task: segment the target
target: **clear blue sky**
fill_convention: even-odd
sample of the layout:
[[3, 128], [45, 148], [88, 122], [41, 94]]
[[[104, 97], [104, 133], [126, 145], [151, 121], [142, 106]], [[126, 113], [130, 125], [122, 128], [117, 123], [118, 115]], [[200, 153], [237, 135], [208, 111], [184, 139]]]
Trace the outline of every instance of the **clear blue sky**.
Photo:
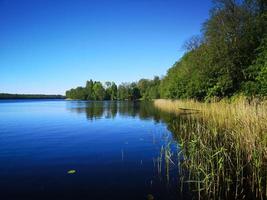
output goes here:
[[141, 78], [151, 78], [155, 75], [163, 76], [173, 63], [181, 57], [183, 53], [182, 46], [184, 41], [192, 36], [200, 33], [202, 23], [208, 18], [211, 1], [207, 0], [198, 1], [194, 0], [0, 0], [0, 92], [23, 93], [64, 94], [66, 89], [78, 86], [83, 86], [88, 79], [98, 80], [104, 82], [109, 80], [117, 83], [135, 81]]

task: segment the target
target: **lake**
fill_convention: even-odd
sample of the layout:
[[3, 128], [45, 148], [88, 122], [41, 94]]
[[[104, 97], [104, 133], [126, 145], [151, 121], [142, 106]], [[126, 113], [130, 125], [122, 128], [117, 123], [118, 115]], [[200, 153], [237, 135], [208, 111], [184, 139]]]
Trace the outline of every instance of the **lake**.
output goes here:
[[187, 199], [191, 198], [190, 192], [185, 187], [181, 193], [178, 186], [179, 178], [177, 174], [178, 166], [171, 162], [167, 165], [164, 161], [164, 147], [168, 146], [173, 152], [179, 152], [179, 147], [163, 118], [173, 119], [171, 114], [163, 113], [153, 107], [152, 103], [142, 102], [97, 102], [53, 100], [1, 100], [0, 105], [0, 199], [93, 199], [118, 199], [161, 199], [168, 200], [180, 198]]

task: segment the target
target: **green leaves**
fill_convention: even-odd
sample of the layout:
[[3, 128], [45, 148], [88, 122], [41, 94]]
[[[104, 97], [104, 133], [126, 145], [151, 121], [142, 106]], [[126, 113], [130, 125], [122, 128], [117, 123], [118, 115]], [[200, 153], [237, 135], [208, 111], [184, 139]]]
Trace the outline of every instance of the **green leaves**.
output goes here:
[[210, 18], [206, 21], [203, 27], [203, 41], [197, 45], [193, 45], [193, 48], [189, 51], [169, 70], [167, 74], [161, 82], [160, 90], [163, 98], [170, 98], [183, 99], [192, 98], [200, 100], [208, 100], [214, 97], [220, 99], [224, 97], [232, 96], [233, 94], [243, 92], [247, 95], [258, 95], [267, 96], [267, 71], [266, 67], [267, 53], [267, 35], [266, 13], [267, 4], [257, 0], [252, 0], [249, 2], [244, 0], [239, 2], [232, 0], [230, 5], [228, 0], [217, 0], [212, 10]]
[[86, 87], [79, 87], [66, 91], [66, 96], [71, 99], [88, 100], [136, 100], [141, 98], [146, 100], [155, 99], [160, 97], [159, 87], [161, 80], [156, 75], [153, 80], [141, 79], [139, 82], [125, 83], [120, 84], [118, 88], [114, 82], [106, 82], [104, 87], [101, 82], [97, 81], [93, 81], [91, 80], [86, 82]]

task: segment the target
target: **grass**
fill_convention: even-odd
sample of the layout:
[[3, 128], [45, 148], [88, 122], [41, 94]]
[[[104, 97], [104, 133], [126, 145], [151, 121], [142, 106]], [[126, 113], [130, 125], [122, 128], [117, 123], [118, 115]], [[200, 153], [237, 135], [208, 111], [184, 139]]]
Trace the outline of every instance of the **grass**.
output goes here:
[[[265, 102], [252, 101], [249, 103], [244, 99], [239, 99], [233, 102], [223, 101], [215, 103], [202, 103], [191, 100], [179, 101], [181, 100], [155, 100], [154, 105], [159, 109], [177, 114], [179, 119], [169, 124], [169, 127], [176, 135], [180, 144], [181, 156], [180, 168], [181, 174], [189, 174], [187, 182], [189, 182], [192, 188], [197, 191], [199, 198], [208, 198], [212, 199], [227, 198], [243, 199], [244, 198], [266, 199], [267, 197], [267, 131], [267, 106]], [[181, 178], [186, 179], [182, 175]]]

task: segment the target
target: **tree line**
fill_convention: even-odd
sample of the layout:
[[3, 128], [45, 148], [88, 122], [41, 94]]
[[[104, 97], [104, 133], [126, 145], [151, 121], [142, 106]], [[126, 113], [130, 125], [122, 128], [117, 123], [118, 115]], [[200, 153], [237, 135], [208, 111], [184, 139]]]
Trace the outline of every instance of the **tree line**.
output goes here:
[[124, 83], [118, 86], [112, 82], [107, 82], [104, 86], [99, 82], [87, 81], [86, 86], [70, 90], [65, 93], [67, 97], [73, 99], [96, 100], [126, 100], [145, 99], [168, 98], [176, 99], [191, 98], [199, 100], [208, 100], [216, 98], [220, 99], [226, 97], [230, 97], [236, 94], [242, 94], [246, 96], [254, 96], [263, 97], [267, 96], [267, 0], [214, 0], [209, 19], [203, 24], [201, 35], [195, 36], [186, 41], [184, 47], [186, 51], [182, 58], [173, 65], [162, 79], [156, 77], [152, 80], [144, 79], [131, 83]]
[[0, 93], [0, 99], [64, 99], [65, 97], [61, 95], [51, 95], [35, 94], [14, 94], [4, 93]]
[[114, 82], [106, 82], [103, 85], [101, 82], [97, 81], [90, 80], [86, 82], [85, 87], [81, 87], [73, 88], [67, 91], [66, 92], [66, 97], [71, 99], [88, 100], [126, 100], [149, 99], [155, 99], [160, 97], [159, 90], [160, 82], [160, 78], [156, 75], [153, 80], [146, 79], [142, 79], [137, 82], [127, 83], [123, 83], [117, 86]]

